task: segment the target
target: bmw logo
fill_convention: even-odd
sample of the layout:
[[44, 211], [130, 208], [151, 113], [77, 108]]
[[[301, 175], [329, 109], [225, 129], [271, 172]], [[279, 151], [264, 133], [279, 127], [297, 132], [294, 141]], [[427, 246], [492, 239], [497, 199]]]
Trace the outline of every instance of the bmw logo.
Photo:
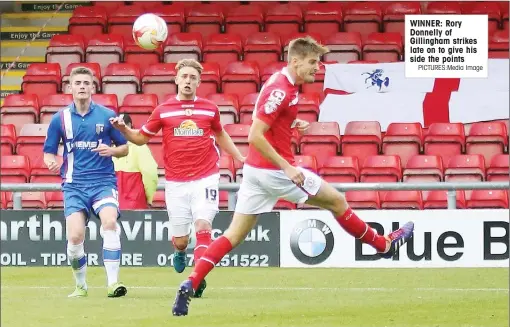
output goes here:
[[319, 220], [313, 219], [309, 219], [300, 222], [296, 225], [291, 233], [290, 240], [290, 246], [293, 254], [301, 263], [309, 265], [316, 265], [325, 261], [331, 255], [334, 245], [334, 237], [332, 232], [328, 225]]

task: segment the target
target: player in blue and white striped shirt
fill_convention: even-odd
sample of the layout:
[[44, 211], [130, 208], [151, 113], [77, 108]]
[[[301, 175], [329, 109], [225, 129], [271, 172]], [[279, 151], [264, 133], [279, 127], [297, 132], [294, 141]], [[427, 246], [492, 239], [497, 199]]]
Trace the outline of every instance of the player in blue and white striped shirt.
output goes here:
[[[101, 221], [103, 232], [103, 257], [108, 283], [107, 297], [119, 297], [127, 294], [127, 289], [118, 279], [121, 252], [120, 231], [117, 226], [117, 220], [120, 214], [117, 193], [117, 184], [112, 157], [122, 157], [128, 154], [127, 141], [118, 130], [112, 127], [109, 120], [116, 116], [115, 112], [101, 105], [92, 102], [91, 95], [94, 88], [93, 81], [93, 74], [88, 68], [77, 67], [70, 74], [70, 86], [74, 102], [54, 115], [49, 126], [44, 147], [44, 162], [51, 171], [56, 172], [60, 171], [63, 180], [62, 187], [64, 195], [64, 211], [68, 236], [67, 252], [76, 281], [75, 291], [68, 297], [80, 297], [87, 296], [86, 272], [87, 262], [84, 250], [85, 227], [92, 211]], [[57, 162], [56, 157], [60, 141], [64, 143], [63, 164], [61, 168]]]

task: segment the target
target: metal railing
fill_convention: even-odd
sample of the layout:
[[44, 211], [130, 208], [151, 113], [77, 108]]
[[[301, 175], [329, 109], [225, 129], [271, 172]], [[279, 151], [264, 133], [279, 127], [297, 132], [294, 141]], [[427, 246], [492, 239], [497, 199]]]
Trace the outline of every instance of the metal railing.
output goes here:
[[[456, 190], [500, 190], [504, 189], [508, 190], [510, 187], [510, 180], [503, 182], [443, 182], [421, 183], [332, 183], [331, 185], [341, 192], [350, 191], [393, 191], [416, 190], [420, 191], [443, 190], [447, 190], [447, 199], [448, 209], [456, 209]], [[13, 191], [13, 209], [22, 209], [21, 192], [42, 191], [57, 191], [61, 190], [61, 185], [56, 183], [38, 183], [34, 184], [30, 183], [19, 184], [9, 183], [0, 184], [0, 191]], [[229, 191], [228, 202], [228, 210], [234, 210], [236, 199], [236, 192], [239, 188], [240, 184], [236, 183], [223, 183], [219, 185], [220, 191]], [[157, 189], [164, 190], [164, 183], [159, 183]]]

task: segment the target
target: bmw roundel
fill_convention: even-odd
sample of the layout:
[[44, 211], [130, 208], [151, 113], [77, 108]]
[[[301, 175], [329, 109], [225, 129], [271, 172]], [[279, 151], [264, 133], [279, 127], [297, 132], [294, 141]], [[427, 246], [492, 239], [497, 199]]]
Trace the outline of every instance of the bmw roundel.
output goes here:
[[329, 226], [320, 220], [314, 219], [308, 219], [298, 223], [291, 232], [290, 241], [291, 250], [294, 255], [301, 263], [309, 265], [316, 265], [322, 263], [331, 255], [334, 245], [334, 236]]

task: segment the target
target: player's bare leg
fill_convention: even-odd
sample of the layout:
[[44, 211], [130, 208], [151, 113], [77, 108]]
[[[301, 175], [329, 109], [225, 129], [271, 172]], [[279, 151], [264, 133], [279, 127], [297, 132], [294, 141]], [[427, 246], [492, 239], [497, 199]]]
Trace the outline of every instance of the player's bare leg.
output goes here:
[[100, 209], [99, 214], [103, 231], [103, 259], [107, 277], [108, 288], [107, 293], [108, 297], [120, 297], [126, 295], [127, 290], [124, 284], [118, 281], [119, 271], [120, 267], [121, 249], [120, 234], [117, 230], [117, 222], [118, 212], [116, 207], [109, 205]]
[[349, 206], [344, 195], [331, 186], [328, 182], [322, 181], [319, 191], [315, 196], [310, 196], [306, 203], [312, 205], [328, 210], [333, 214], [337, 221], [342, 227], [346, 231], [351, 235], [370, 245], [375, 248], [382, 258], [391, 258], [395, 254], [399, 247], [408, 241], [413, 236], [414, 224], [410, 221], [400, 228], [385, 236], [377, 234], [376, 231], [358, 217]]
[[236, 212], [233, 217], [232, 222], [224, 234], [211, 243], [201, 258], [196, 263], [195, 267], [189, 278], [180, 285], [173, 307], [173, 315], [178, 316], [187, 315], [189, 303], [200, 283], [205, 277], [225, 255], [240, 244], [244, 240], [255, 225], [257, 221], [257, 215], [253, 215], [241, 214]]
[[66, 226], [68, 242], [67, 249], [67, 256], [70, 261], [76, 283], [75, 291], [68, 296], [70, 297], [84, 297], [88, 295], [88, 290], [86, 280], [87, 261], [84, 250], [85, 224], [85, 215], [83, 211], [79, 211], [73, 213], [66, 218]]

